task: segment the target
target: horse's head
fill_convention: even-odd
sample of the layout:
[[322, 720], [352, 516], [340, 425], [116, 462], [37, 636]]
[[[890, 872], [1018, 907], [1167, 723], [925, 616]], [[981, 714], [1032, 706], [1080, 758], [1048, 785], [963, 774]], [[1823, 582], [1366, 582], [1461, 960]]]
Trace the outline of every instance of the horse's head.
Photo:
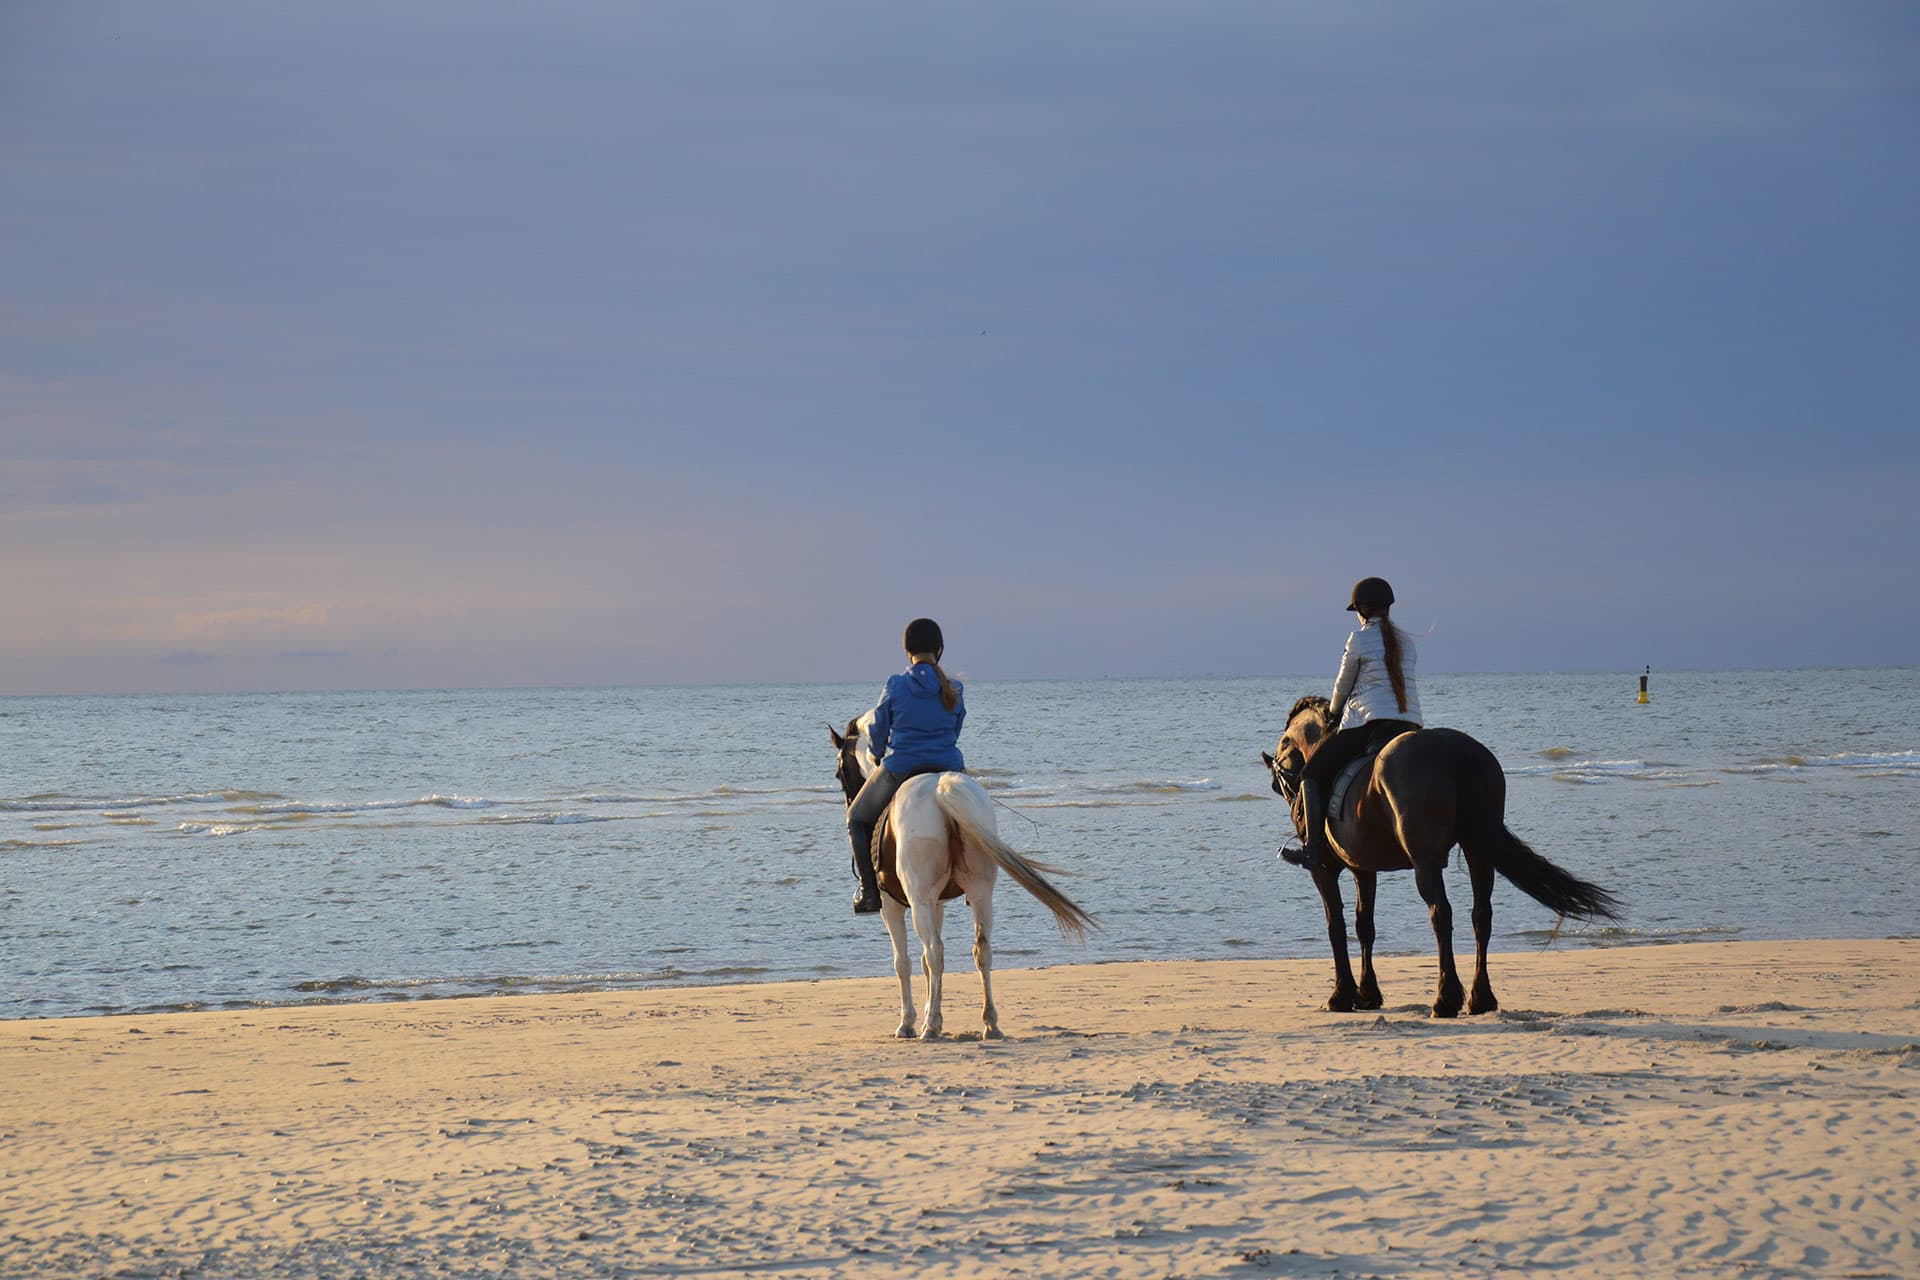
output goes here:
[[846, 801], [850, 804], [858, 794], [868, 774], [863, 762], [860, 746], [862, 731], [860, 720], [856, 719], [848, 722], [844, 733], [837, 731], [829, 724], [830, 737], [839, 755], [835, 776], [842, 786]]
[[1292, 708], [1286, 726], [1273, 754], [1261, 753], [1272, 777], [1272, 789], [1291, 804], [1296, 796], [1305, 764], [1329, 736], [1328, 712], [1331, 706], [1326, 698], [1309, 694], [1299, 699]]

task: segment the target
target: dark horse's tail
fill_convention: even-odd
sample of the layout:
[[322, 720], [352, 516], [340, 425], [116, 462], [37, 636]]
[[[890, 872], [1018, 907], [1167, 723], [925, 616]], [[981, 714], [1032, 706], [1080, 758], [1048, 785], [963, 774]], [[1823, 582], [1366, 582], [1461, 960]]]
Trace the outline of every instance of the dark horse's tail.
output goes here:
[[1538, 854], [1507, 827], [1504, 820], [1506, 777], [1493, 753], [1476, 740], [1462, 735], [1464, 753], [1471, 757], [1458, 772], [1462, 791], [1459, 802], [1463, 846], [1487, 857], [1498, 872], [1531, 897], [1558, 914], [1588, 919], [1619, 919], [1620, 903], [1608, 890], [1582, 880]]

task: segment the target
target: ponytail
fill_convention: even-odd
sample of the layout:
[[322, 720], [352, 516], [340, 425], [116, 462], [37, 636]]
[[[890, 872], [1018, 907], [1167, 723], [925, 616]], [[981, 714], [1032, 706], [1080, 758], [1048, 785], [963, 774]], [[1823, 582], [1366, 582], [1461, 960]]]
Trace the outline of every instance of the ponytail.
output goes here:
[[940, 684], [940, 697], [943, 708], [950, 712], [956, 709], [960, 694], [940, 665], [936, 654], [910, 654], [910, 659], [917, 664], [923, 662], [932, 667]]
[[1380, 624], [1385, 661], [1390, 680], [1398, 705], [1399, 712], [1407, 712], [1407, 696], [1401, 656], [1401, 644], [1397, 629], [1388, 616], [1388, 608], [1382, 607], [1375, 616]]

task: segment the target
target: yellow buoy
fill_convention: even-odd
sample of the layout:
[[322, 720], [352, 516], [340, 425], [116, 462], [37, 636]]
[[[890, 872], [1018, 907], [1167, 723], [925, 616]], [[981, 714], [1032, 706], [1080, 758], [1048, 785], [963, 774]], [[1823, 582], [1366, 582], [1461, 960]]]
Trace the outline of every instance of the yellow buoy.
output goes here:
[[1649, 703], [1648, 685], [1650, 676], [1650, 664], [1645, 670], [1639, 680], [1639, 690], [1636, 704], [1644, 705]]

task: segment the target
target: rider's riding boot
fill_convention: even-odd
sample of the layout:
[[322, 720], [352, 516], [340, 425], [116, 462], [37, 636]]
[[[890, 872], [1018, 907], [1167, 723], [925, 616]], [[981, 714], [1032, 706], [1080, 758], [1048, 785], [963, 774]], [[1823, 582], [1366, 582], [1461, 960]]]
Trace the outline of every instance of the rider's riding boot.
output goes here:
[[860, 894], [854, 901], [853, 908], [854, 914], [869, 914], [879, 912], [881, 904], [876, 872], [870, 856], [854, 860], [860, 884]]
[[1282, 850], [1282, 857], [1291, 863], [1312, 870], [1319, 866], [1331, 853], [1326, 837], [1326, 798], [1320, 783], [1313, 779], [1302, 779], [1301, 791], [1305, 823], [1305, 848]]

